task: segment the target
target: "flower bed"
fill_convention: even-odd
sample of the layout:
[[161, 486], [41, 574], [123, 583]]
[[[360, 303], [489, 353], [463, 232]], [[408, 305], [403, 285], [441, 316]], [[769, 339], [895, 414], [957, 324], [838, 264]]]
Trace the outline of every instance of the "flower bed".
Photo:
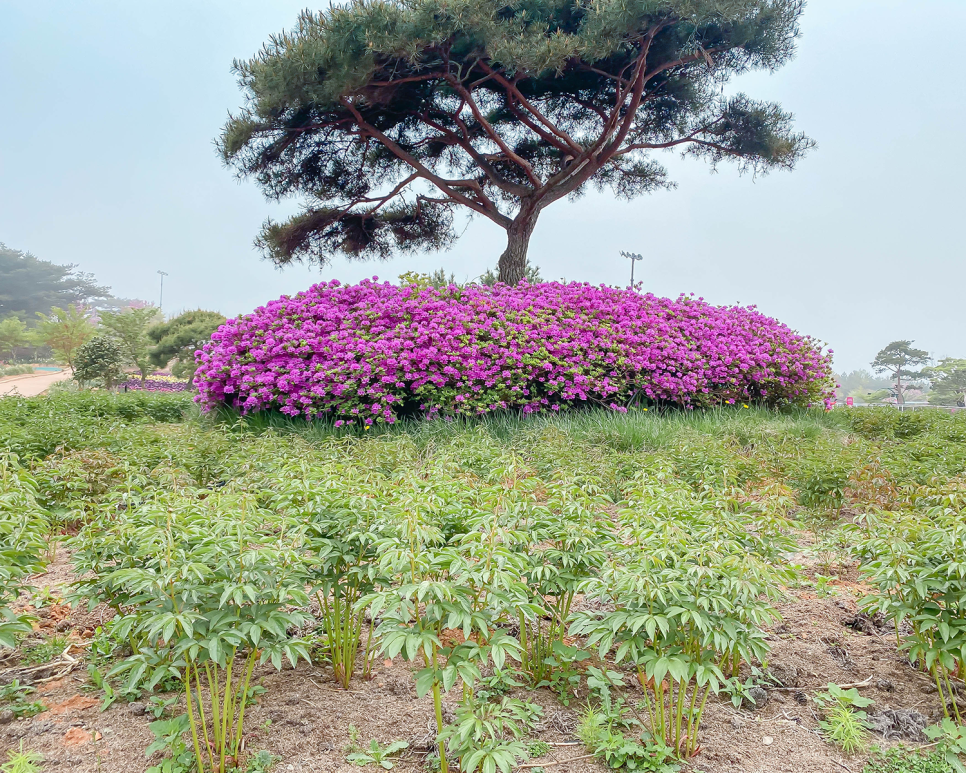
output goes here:
[[293, 297], [283, 297], [221, 326], [197, 355], [197, 399], [207, 410], [224, 403], [246, 412], [275, 409], [292, 416], [331, 416], [337, 425], [391, 422], [403, 414], [477, 414], [512, 408], [528, 412], [560, 409], [583, 403], [603, 404], [619, 410], [638, 399], [690, 407], [749, 401], [771, 404], [813, 404], [831, 397], [831, 351], [750, 307], [716, 307], [692, 296], [667, 299], [614, 288], [555, 283], [441, 288], [395, 285], [368, 280], [356, 285], [319, 284]]
[[143, 383], [138, 376], [131, 377], [119, 384], [119, 388], [123, 390], [138, 390], [160, 392], [182, 392], [193, 388], [191, 382], [179, 379], [171, 375], [153, 374], [148, 376]]

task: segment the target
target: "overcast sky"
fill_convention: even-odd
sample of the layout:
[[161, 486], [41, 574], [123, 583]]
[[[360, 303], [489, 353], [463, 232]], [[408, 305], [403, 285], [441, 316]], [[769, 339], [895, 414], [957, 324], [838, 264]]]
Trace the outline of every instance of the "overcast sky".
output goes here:
[[[600, 193], [554, 205], [542, 214], [529, 253], [545, 277], [613, 284], [626, 283], [630, 267], [619, 250], [643, 253], [638, 269], [648, 291], [668, 296], [691, 291], [714, 302], [751, 304], [833, 347], [838, 370], [866, 367], [879, 348], [894, 339], [908, 338], [937, 356], [966, 356], [966, 263], [963, 258], [966, 98], [959, 34], [966, 25], [965, 0], [809, 0], [797, 59], [776, 74], [751, 74], [736, 83], [749, 96], [778, 100], [819, 145], [795, 170], [753, 179], [723, 165], [715, 175], [702, 163], [664, 156], [679, 187], [626, 203]], [[58, 263], [77, 263], [120, 296], [158, 301], [158, 269], [168, 272], [164, 288], [165, 312], [201, 307], [235, 315], [326, 278], [354, 281], [369, 275], [394, 280], [402, 271], [444, 267], [461, 279], [475, 277], [495, 263], [504, 245], [504, 232], [486, 221], [472, 221], [453, 250], [383, 263], [348, 263], [340, 258], [321, 270], [297, 267], [278, 271], [261, 259], [251, 244], [266, 216], [295, 211], [297, 203], [269, 205], [252, 182], [239, 182], [222, 166], [212, 144], [228, 113], [242, 104], [230, 61], [252, 56], [270, 34], [292, 26], [304, 2], [37, 0], [0, 0], [0, 241]]]

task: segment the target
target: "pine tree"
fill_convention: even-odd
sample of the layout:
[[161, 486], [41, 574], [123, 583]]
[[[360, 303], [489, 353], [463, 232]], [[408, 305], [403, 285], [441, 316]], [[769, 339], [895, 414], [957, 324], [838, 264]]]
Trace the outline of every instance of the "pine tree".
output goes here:
[[914, 369], [927, 364], [930, 360], [928, 351], [916, 349], [910, 345], [914, 342], [907, 340], [900, 340], [891, 343], [879, 351], [871, 364], [873, 369], [877, 373], [889, 373], [893, 378], [896, 388], [897, 403], [901, 405], [904, 401], [903, 392], [903, 378], [909, 379], [922, 374]]
[[253, 60], [234, 63], [248, 105], [228, 121], [219, 142], [224, 159], [243, 176], [254, 177], [269, 198], [307, 196], [305, 211], [282, 223], [267, 221], [257, 242], [275, 264], [306, 260], [326, 263], [334, 252], [354, 258], [386, 258], [396, 252], [447, 247], [456, 237], [452, 222], [457, 209], [489, 219], [507, 232], [507, 246], [498, 263], [499, 281], [515, 283], [524, 277], [529, 242], [541, 212], [552, 203], [595, 186], [629, 199], [672, 184], [652, 153], [676, 148], [716, 164], [728, 158], [754, 173], [792, 166], [814, 143], [792, 129], [792, 117], [778, 106], [739, 95], [723, 97], [722, 86], [739, 73], [780, 67], [793, 56], [803, 0], [594, 0], [531, 0], [511, 4], [494, 0], [352, 0], [319, 13], [304, 12], [293, 32], [274, 36]]

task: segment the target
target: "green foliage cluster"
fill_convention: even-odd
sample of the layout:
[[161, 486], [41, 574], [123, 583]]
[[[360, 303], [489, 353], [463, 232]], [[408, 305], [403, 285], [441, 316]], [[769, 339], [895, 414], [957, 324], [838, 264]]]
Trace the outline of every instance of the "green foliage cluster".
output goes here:
[[35, 370], [34, 366], [30, 365], [23, 366], [18, 366], [0, 367], [0, 377], [18, 375], [23, 375], [33, 373]]
[[0, 765], [0, 773], [37, 773], [41, 770], [40, 766], [44, 761], [44, 757], [39, 753], [25, 748], [24, 740], [21, 739], [18, 750], [9, 749], [7, 753], [7, 760]]
[[952, 773], [953, 769], [947, 764], [944, 753], [939, 750], [932, 750], [927, 753], [922, 753], [897, 746], [886, 751], [875, 754], [863, 769], [861, 773]]
[[146, 333], [153, 344], [149, 353], [149, 361], [154, 367], [162, 368], [173, 362], [171, 373], [179, 378], [192, 379], [196, 367], [193, 353], [211, 338], [211, 334], [227, 319], [219, 313], [199, 309], [187, 311], [172, 319], [149, 328]]
[[96, 328], [90, 317], [90, 311], [79, 305], [70, 304], [65, 308], [53, 307], [47, 315], [40, 314], [35, 334], [36, 339], [51, 349], [58, 361], [66, 364], [72, 368], [79, 349], [95, 335]]
[[104, 335], [113, 341], [118, 350], [120, 361], [127, 365], [131, 365], [137, 368], [143, 381], [151, 367], [149, 330], [161, 321], [161, 312], [152, 305], [140, 308], [130, 307], [115, 312], [105, 311], [100, 313], [100, 326]]
[[12, 608], [28, 577], [42, 568], [46, 550], [47, 514], [38, 502], [37, 482], [14, 454], [0, 450], [0, 649], [16, 647], [16, 636], [31, 631], [29, 616], [15, 612]]
[[930, 386], [929, 401], [936, 404], [966, 406], [966, 359], [945, 358], [935, 366], [923, 369], [923, 374], [930, 379]]
[[931, 675], [942, 700], [946, 716], [961, 722], [963, 718], [957, 703], [954, 682], [966, 675], [966, 521], [963, 517], [965, 501], [961, 495], [948, 497], [946, 505], [904, 512], [884, 511], [859, 515], [854, 526], [845, 527], [852, 538], [853, 550], [862, 561], [861, 569], [876, 590], [864, 603], [868, 609], [880, 612], [895, 623], [897, 633], [905, 622], [912, 631], [901, 644], [908, 651], [910, 659]]
[[846, 753], [850, 754], [864, 750], [867, 744], [869, 735], [866, 719], [868, 715], [861, 709], [874, 703], [871, 699], [861, 696], [856, 688], [845, 690], [834, 684], [829, 684], [826, 691], [817, 693], [813, 698], [823, 710], [824, 717], [820, 722], [820, 728], [829, 740], [842, 748]]
[[30, 717], [46, 710], [46, 705], [38, 701], [31, 700], [30, 696], [35, 692], [35, 688], [25, 685], [21, 685], [17, 679], [13, 679], [7, 684], [0, 686], [0, 710], [10, 710], [15, 718]]
[[[702, 710], [712, 695], [738, 695], [748, 670], [768, 658], [764, 628], [774, 620], [774, 598], [797, 577], [787, 561], [793, 517], [827, 517], [850, 508], [863, 513], [844, 528], [874, 582], [885, 614], [917, 623], [907, 645], [950, 696], [946, 679], [962, 673], [963, 611], [961, 512], [966, 499], [966, 417], [858, 411], [776, 413], [752, 409], [667, 414], [590, 412], [528, 420], [508, 415], [476, 421], [410, 423], [365, 433], [271, 417], [186, 417], [184, 395], [81, 393], [0, 401], [0, 445], [6, 452], [0, 506], [37, 512], [32, 562], [40, 561], [51, 523], [69, 511], [80, 531], [70, 546], [81, 577], [76, 596], [117, 612], [91, 646], [109, 688], [122, 695], [179, 685], [189, 709], [183, 719], [159, 716], [157, 730], [167, 756], [156, 769], [174, 773], [187, 763], [202, 773], [247, 765], [240, 745], [255, 664], [323, 659], [345, 687], [368, 670], [375, 655], [413, 662], [416, 692], [433, 698], [441, 770], [510, 771], [531, 753], [526, 738], [539, 718], [539, 708], [510, 692], [514, 685], [545, 685], [586, 704], [583, 736], [591, 752], [613, 768], [665, 771], [698, 748]], [[883, 543], [898, 545], [902, 560], [891, 564]], [[627, 702], [634, 681], [646, 698], [638, 705]], [[825, 722], [842, 701], [830, 693]], [[443, 697], [455, 702], [454, 718], [444, 716]], [[854, 736], [829, 729], [845, 744]], [[892, 587], [903, 592], [901, 612]]]
[[73, 365], [74, 369], [74, 378], [82, 385], [86, 382], [100, 381], [106, 389], [111, 389], [120, 378], [122, 374], [123, 355], [120, 348], [112, 338], [101, 335], [96, 335], [80, 347], [76, 352]]

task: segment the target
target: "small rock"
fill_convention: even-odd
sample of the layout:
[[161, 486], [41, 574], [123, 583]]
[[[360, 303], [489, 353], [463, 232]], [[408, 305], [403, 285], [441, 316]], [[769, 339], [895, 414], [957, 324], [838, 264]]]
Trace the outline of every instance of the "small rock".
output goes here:
[[886, 710], [868, 714], [867, 721], [869, 728], [875, 733], [887, 739], [894, 740], [904, 740], [921, 743], [927, 740], [923, 729], [930, 723], [925, 715], [913, 710]]
[[68, 620], [64, 620], [57, 624], [56, 629], [59, 632], [63, 632], [69, 629], [72, 626]]
[[772, 663], [768, 669], [768, 674], [770, 678], [780, 686], [788, 688], [799, 686], [799, 673], [797, 667], [792, 664]]
[[773, 737], [769, 736], [764, 736], [762, 740], [762, 744], [768, 746], [772, 744], [774, 740]]
[[891, 693], [895, 691], [895, 686], [893, 682], [887, 679], [883, 678], [876, 679], [876, 687], [880, 690]]
[[286, 704], [291, 705], [297, 705], [300, 701], [300, 695], [295, 694], [290, 696], [285, 700]]
[[94, 736], [89, 732], [79, 727], [71, 727], [64, 736], [63, 741], [64, 746], [69, 747], [77, 746], [86, 744], [93, 740]]
[[801, 705], [806, 705], [808, 702], [808, 698], [804, 692], [799, 691], [794, 693], [793, 698], [794, 696], [795, 701]]
[[146, 705], [142, 702], [132, 702], [128, 707], [129, 713], [136, 715], [142, 715], [147, 713]]
[[743, 723], [736, 717], [732, 717], [728, 720], [731, 727], [735, 729], [741, 728]]
[[54, 726], [53, 722], [49, 721], [33, 721], [28, 725], [27, 734], [30, 735], [38, 735], [49, 732]]
[[10, 724], [15, 718], [13, 711], [8, 709], [4, 709], [6, 710], [0, 711], [0, 725]]
[[748, 689], [742, 700], [741, 706], [745, 709], [754, 711], [759, 710], [767, 704], [769, 697], [768, 692], [762, 688], [756, 686]]
[[925, 685], [921, 688], [922, 693], [931, 694], [938, 692], [938, 688], [934, 684], [930, 683]]

